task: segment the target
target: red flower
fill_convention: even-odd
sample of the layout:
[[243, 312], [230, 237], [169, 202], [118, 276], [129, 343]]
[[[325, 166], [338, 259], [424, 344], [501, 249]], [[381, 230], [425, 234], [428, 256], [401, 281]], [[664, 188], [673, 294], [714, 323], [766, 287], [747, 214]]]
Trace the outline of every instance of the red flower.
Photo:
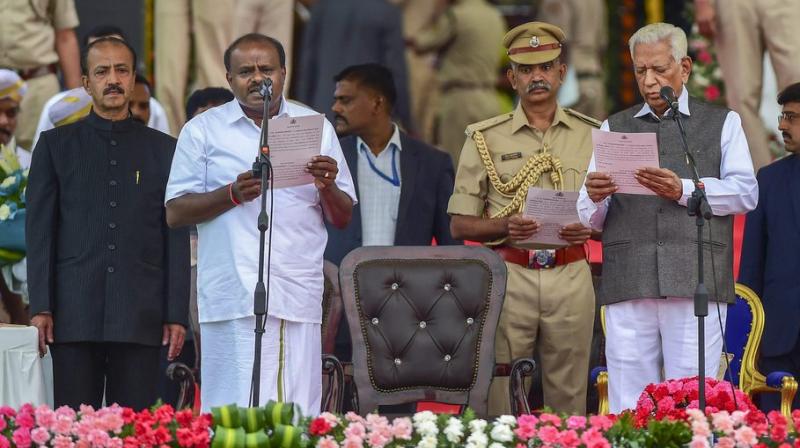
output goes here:
[[721, 95], [720, 89], [716, 85], [710, 84], [705, 90], [704, 94], [706, 101], [713, 102], [719, 99]]
[[309, 426], [309, 434], [313, 436], [319, 436], [326, 435], [333, 428], [328, 421], [321, 417], [318, 417], [311, 422]]
[[194, 435], [190, 429], [186, 428], [178, 428], [176, 431], [176, 435], [177, 441], [179, 446], [184, 447], [191, 447], [194, 443]]
[[173, 418], [175, 412], [173, 407], [168, 404], [164, 404], [155, 410], [154, 416], [157, 421], [163, 424], [167, 424], [171, 422]]
[[125, 424], [128, 424], [133, 423], [136, 417], [136, 413], [130, 408], [124, 407], [122, 413], [122, 418]]
[[175, 413], [175, 418], [180, 427], [189, 427], [193, 420], [193, 416], [191, 410], [187, 409]]
[[713, 58], [710, 52], [706, 51], [707, 50], [702, 50], [697, 53], [697, 60], [702, 63], [705, 64], [709, 64], [713, 62]]

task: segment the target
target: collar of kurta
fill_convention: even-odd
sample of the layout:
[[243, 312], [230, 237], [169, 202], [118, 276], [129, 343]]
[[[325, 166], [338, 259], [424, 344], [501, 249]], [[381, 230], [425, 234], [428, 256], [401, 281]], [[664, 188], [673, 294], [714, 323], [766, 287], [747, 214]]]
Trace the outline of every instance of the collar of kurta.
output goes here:
[[132, 129], [135, 123], [135, 122], [130, 113], [126, 119], [117, 121], [108, 120], [97, 115], [93, 109], [92, 109], [86, 119], [89, 124], [96, 129], [108, 131], [126, 131]]
[[[529, 123], [521, 102], [517, 106], [513, 114], [512, 123], [512, 133], [515, 133], [526, 126], [533, 128]], [[556, 109], [553, 121], [550, 127], [554, 127], [561, 124], [571, 128], [572, 126], [571, 118], [564, 111], [561, 106], [556, 106]]]

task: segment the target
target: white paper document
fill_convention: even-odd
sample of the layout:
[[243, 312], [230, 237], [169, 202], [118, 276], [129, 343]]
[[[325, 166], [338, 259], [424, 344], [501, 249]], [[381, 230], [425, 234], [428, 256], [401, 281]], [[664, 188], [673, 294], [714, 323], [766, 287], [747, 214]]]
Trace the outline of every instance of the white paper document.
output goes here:
[[270, 151], [270, 160], [273, 167], [274, 189], [310, 184], [314, 182], [313, 176], [305, 170], [312, 157], [320, 155], [324, 119], [322, 114], [298, 117], [273, 118], [269, 120], [268, 140]]
[[636, 170], [646, 167], [659, 167], [658, 146], [656, 133], [630, 133], [608, 132], [592, 129], [592, 136], [595, 159], [596, 171], [610, 174], [618, 189], [617, 193], [648, 195], [655, 195], [655, 193], [642, 185], [635, 179], [634, 174]]
[[541, 246], [567, 246], [567, 242], [558, 236], [560, 229], [566, 225], [580, 222], [577, 212], [577, 206], [578, 192], [560, 191], [530, 187], [528, 192], [523, 213], [523, 217], [534, 219], [540, 224], [539, 231], [530, 238], [514, 245], [543, 247]]

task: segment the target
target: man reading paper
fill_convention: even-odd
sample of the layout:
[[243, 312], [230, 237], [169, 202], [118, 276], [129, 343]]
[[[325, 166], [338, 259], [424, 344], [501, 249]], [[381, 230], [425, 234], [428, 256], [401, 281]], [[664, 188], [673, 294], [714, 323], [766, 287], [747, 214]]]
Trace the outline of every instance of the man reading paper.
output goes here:
[[602, 131], [657, 133], [660, 167], [641, 167], [634, 176], [641, 185], [653, 191], [655, 195], [621, 194], [609, 173], [596, 172], [593, 159], [578, 204], [578, 210], [583, 224], [603, 232], [604, 267], [598, 299], [605, 307], [610, 410], [613, 414], [634, 407], [645, 385], [663, 380], [697, 375], [698, 339], [692, 299], [697, 282], [697, 252], [695, 219], [687, 215], [686, 203], [694, 188], [677, 124], [672, 118], [670, 107], [660, 96], [661, 87], [670, 86], [678, 94], [679, 112], [688, 136], [688, 143], [714, 216], [705, 228], [705, 281], [711, 299], [721, 304], [710, 303], [705, 329], [706, 353], [706, 377], [717, 375], [722, 345], [721, 324], [725, 321], [726, 303], [735, 300], [732, 266], [732, 215], [753, 210], [759, 194], [746, 141], [738, 113], [690, 97], [685, 86], [693, 63], [687, 55], [687, 38], [682, 30], [670, 24], [655, 23], [638, 30], [629, 41], [637, 83], [645, 103], [614, 114], [601, 126]]
[[[591, 154], [591, 131], [599, 122], [557, 104], [557, 95], [568, 69], [562, 61], [561, 49], [566, 37], [560, 28], [543, 22], [530, 22], [511, 29], [502, 40], [512, 64], [506, 73], [520, 100], [514, 111], [466, 127], [467, 138], [460, 156], [454, 191], [448, 206], [453, 238], [484, 242], [505, 259], [508, 270], [508, 283], [495, 341], [495, 355], [497, 363], [508, 363], [520, 357], [531, 357], [538, 343], [543, 375], [544, 404], [559, 412], [585, 414], [589, 356], [595, 305], [591, 275], [583, 247], [592, 232], [577, 222], [564, 226], [559, 233], [563, 247], [553, 250], [538, 245], [536, 250], [528, 250], [519, 245], [540, 231], [540, 222], [521, 214], [529, 187], [570, 191], [579, 191]], [[508, 378], [495, 377], [490, 388], [489, 415], [509, 414]]]
[[[234, 402], [241, 406], [248, 406], [254, 341], [253, 294], [257, 279], [259, 233], [256, 220], [260, 210], [260, 181], [249, 172], [258, 150], [263, 101], [258, 89], [267, 78], [272, 80], [275, 97], [269, 106], [269, 117], [297, 117], [318, 114], [311, 109], [289, 102], [281, 95], [286, 75], [284, 49], [278, 41], [260, 34], [248, 34], [234, 41], [224, 54], [227, 78], [236, 100], [202, 113], [186, 124], [180, 134], [166, 193], [167, 220], [171, 226], [198, 225], [198, 303], [202, 350], [202, 409]], [[307, 169], [314, 183], [271, 190], [275, 210], [271, 215], [271, 273], [269, 277], [269, 304], [261, 367], [262, 404], [270, 399], [298, 403], [306, 416], [319, 413], [321, 389], [321, 304], [323, 289], [323, 256], [327, 235], [323, 218], [340, 228], [348, 224], [356, 198], [352, 179], [331, 123], [324, 121], [320, 154], [308, 162]]]

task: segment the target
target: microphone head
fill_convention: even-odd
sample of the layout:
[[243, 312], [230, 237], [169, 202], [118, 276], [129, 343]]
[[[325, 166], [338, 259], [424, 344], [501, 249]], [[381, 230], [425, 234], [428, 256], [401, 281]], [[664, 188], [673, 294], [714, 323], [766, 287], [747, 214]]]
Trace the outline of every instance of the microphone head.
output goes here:
[[676, 101], [676, 97], [674, 89], [670, 86], [663, 86], [660, 90], [660, 97], [665, 101], [670, 104], [674, 103]]
[[272, 87], [273, 83], [271, 79], [272, 78], [266, 78], [262, 83], [259, 90], [260, 95], [264, 98], [271, 97], [272, 95]]

